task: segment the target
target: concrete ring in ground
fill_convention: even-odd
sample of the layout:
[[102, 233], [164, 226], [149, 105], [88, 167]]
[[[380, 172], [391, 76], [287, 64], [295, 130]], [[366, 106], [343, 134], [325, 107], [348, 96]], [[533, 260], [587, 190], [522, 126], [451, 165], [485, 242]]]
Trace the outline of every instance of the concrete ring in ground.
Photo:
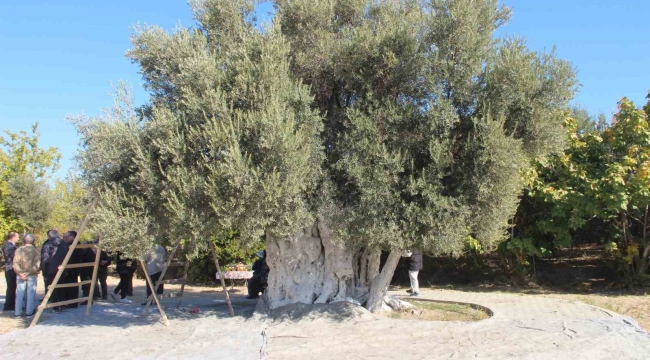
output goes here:
[[[492, 310], [484, 306], [477, 304], [457, 301], [441, 300], [423, 298], [404, 295], [397, 295], [396, 297], [403, 300], [409, 300], [430, 302], [446, 304], [462, 305], [467, 306], [473, 309], [485, 312], [488, 316], [489, 319], [495, 315]], [[483, 319], [481, 320], [475, 320], [478, 321], [487, 320]]]

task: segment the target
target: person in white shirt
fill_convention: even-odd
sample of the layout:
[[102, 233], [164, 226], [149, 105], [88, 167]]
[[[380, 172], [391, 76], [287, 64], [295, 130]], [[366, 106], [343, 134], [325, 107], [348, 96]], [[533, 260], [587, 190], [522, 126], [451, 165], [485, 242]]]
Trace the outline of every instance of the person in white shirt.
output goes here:
[[[154, 287], [160, 278], [165, 264], [166, 251], [164, 247], [158, 244], [154, 246], [154, 248], [148, 251], [145, 255], [144, 260], [146, 264], [147, 272], [148, 272]], [[164, 291], [164, 284], [160, 284], [155, 294], [162, 295]], [[151, 289], [148, 284], [146, 285], [147, 299], [152, 295]], [[146, 300], [145, 302], [141, 305], [146, 305]]]

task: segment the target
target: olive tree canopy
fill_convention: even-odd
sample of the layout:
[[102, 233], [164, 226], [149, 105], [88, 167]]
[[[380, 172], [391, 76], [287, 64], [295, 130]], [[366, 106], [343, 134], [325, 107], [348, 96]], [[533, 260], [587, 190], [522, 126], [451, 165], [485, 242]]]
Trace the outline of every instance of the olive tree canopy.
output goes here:
[[[570, 64], [553, 55], [529, 51], [522, 39], [496, 39], [493, 32], [510, 18], [510, 10], [493, 0], [275, 0], [275, 21], [264, 28], [256, 26], [253, 0], [191, 0], [197, 26], [168, 33], [157, 27], [139, 27], [134, 32], [129, 58], [139, 65], [151, 97], [146, 106], [134, 109], [127, 96], [101, 118], [76, 120], [84, 148], [78, 159], [88, 182], [101, 192], [103, 201], [93, 221], [114, 249], [137, 255], [153, 243], [176, 237], [200, 240], [219, 230], [238, 230], [244, 245], [265, 235], [271, 273], [267, 298], [272, 307], [293, 302], [326, 302], [349, 295], [368, 301], [368, 307], [376, 312], [399, 258], [399, 249], [416, 248], [431, 254], [460, 254], [468, 239], [474, 238], [490, 250], [505, 238], [508, 221], [515, 212], [522, 186], [519, 173], [533, 160], [563, 147], [562, 115], [575, 91], [575, 76]], [[379, 273], [379, 250], [391, 251], [388, 261]]]
[[149, 104], [136, 110], [127, 91], [122, 87], [118, 88], [116, 105], [98, 118], [78, 118], [74, 120], [82, 139], [82, 149], [78, 161], [87, 182], [101, 193], [102, 201], [93, 218], [93, 226], [110, 248], [134, 256], [140, 255], [155, 243], [177, 238], [202, 241], [219, 230], [238, 229], [242, 242], [258, 241], [268, 227], [280, 234], [287, 234], [314, 221], [308, 200], [321, 178], [322, 147], [318, 135], [322, 126], [318, 112], [311, 107], [312, 99], [307, 86], [289, 72], [289, 45], [277, 29], [272, 27], [263, 32], [254, 27], [249, 15], [250, 9], [230, 0], [212, 4], [224, 11], [216, 13], [205, 4], [194, 4], [197, 19], [210, 18], [225, 28], [180, 29], [170, 34], [156, 27], [137, 28], [132, 38], [133, 46], [127, 55], [139, 65], [151, 97]]

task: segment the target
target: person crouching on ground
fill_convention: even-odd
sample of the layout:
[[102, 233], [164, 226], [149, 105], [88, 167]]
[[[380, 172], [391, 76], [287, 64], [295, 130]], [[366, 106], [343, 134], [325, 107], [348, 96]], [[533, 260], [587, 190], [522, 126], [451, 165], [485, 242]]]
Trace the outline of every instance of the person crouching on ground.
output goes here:
[[[165, 263], [166, 251], [164, 247], [158, 244], [154, 246], [154, 248], [148, 251], [144, 258], [146, 265], [147, 271], [152, 282], [154, 288], [159, 280], [161, 275], [164, 268]], [[148, 300], [152, 293], [149, 283], [147, 281], [146, 288], [147, 300], [141, 305], [146, 305]], [[164, 291], [164, 285], [160, 284], [156, 290], [156, 294], [161, 295]]]
[[259, 258], [254, 263], [252, 267], [253, 273], [252, 278], [248, 282], [248, 294], [247, 299], [255, 299], [259, 298], [259, 294], [264, 292], [267, 286], [269, 270], [268, 266], [265, 259], [266, 257], [266, 251], [262, 250], [255, 255]]
[[6, 291], [5, 302], [3, 307], [3, 311], [12, 311], [16, 308], [15, 304], [16, 286], [16, 274], [13, 268], [13, 264], [15, 253], [17, 249], [17, 243], [19, 239], [19, 235], [15, 232], [11, 232], [7, 237], [7, 241], [2, 248], [2, 252], [4, 256], [5, 264]]
[[414, 250], [407, 253], [408, 257], [408, 270], [411, 288], [406, 291], [412, 295], [410, 296], [419, 296], [420, 294], [418, 278], [418, 273], [423, 267], [423, 263], [422, 254], [418, 250]]
[[[22, 304], [26, 296], [26, 314], [27, 318], [33, 317], [35, 312], [35, 299], [38, 273], [40, 269], [41, 255], [34, 245], [35, 237], [31, 234], [26, 234], [23, 240], [23, 246], [17, 249], [14, 257], [13, 268], [16, 274], [17, 289], [16, 294], [16, 300], [18, 304]], [[16, 306], [15, 311], [15, 317], [22, 317], [22, 306]]]
[[131, 300], [126, 298], [131, 288], [131, 284], [133, 276], [136, 270], [137, 266], [135, 261], [131, 259], [125, 258], [118, 254], [116, 261], [116, 270], [120, 278], [120, 282], [111, 295], [112, 299], [117, 301], [116, 296], [119, 292], [121, 297], [120, 302], [125, 303], [131, 303]]

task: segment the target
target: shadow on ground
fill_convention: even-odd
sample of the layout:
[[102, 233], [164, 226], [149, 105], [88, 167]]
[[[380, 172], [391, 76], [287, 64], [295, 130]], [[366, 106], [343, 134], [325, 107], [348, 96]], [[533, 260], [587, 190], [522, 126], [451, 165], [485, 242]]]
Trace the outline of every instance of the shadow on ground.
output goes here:
[[[147, 326], [163, 322], [155, 302], [151, 305], [147, 313], [143, 315], [144, 306], [140, 305], [146, 298], [145, 292], [146, 288], [144, 281], [135, 279], [134, 284], [134, 294], [131, 305], [109, 300], [103, 300], [95, 301], [92, 306], [90, 316], [85, 316], [86, 305], [68, 309], [63, 313], [55, 313], [50, 309], [46, 309], [38, 322], [38, 326], [49, 327], [74, 327], [72, 328], [99, 326], [123, 328]], [[161, 299], [161, 303], [170, 322], [189, 321], [205, 318], [231, 318], [222, 287], [203, 287], [187, 286], [180, 308], [176, 309], [178, 298]], [[247, 320], [253, 315], [257, 301], [245, 299], [245, 291], [239, 289], [229, 290], [234, 312], [236, 319]], [[0, 334], [26, 328], [31, 323], [31, 319], [14, 319], [14, 311], [2, 313], [0, 317]], [[116, 285], [117, 279], [109, 278], [109, 292]], [[37, 298], [41, 300], [44, 296], [42, 289], [38, 289]], [[178, 290], [172, 286], [168, 291], [174, 292]], [[4, 304], [4, 295], [0, 297], [2, 301], [0, 305]], [[5, 291], [3, 286], [2, 291], [3, 295]]]
[[[55, 314], [48, 310], [44, 313], [39, 322], [38, 326], [61, 326], [72, 327], [103, 326], [118, 327], [122, 328], [138, 326], [148, 326], [162, 321], [158, 308], [153, 304], [145, 315], [142, 314], [144, 306], [137, 304], [124, 304], [117, 302], [100, 301], [93, 304], [90, 316], [85, 316], [85, 306], [75, 309], [68, 309], [65, 313]], [[205, 296], [196, 297], [189, 294], [184, 299], [179, 309], [176, 309], [176, 300], [162, 301], [163, 308], [169, 321], [189, 321], [207, 317], [230, 318], [230, 313], [225, 299], [214, 298], [210, 299]], [[247, 320], [253, 315], [257, 301], [248, 300], [233, 296], [232, 303], [235, 317]], [[197, 313], [192, 312], [193, 308]]]

